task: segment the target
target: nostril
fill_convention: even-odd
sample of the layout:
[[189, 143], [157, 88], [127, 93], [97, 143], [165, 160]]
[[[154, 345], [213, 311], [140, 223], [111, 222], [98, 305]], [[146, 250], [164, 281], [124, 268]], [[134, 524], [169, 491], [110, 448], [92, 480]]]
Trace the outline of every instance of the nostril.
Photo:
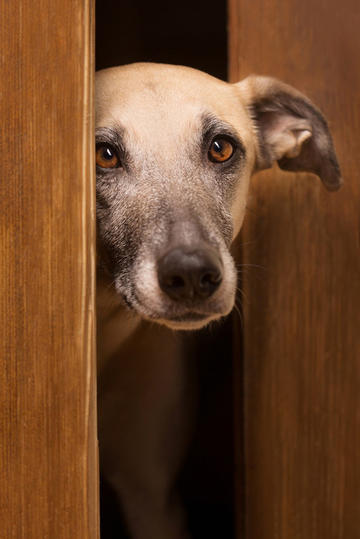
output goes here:
[[186, 273], [182, 275], [178, 268], [173, 268], [171, 264], [169, 264], [165, 260], [166, 264], [161, 264], [158, 270], [158, 275], [159, 283], [161, 288], [166, 294], [174, 299], [177, 299], [185, 295], [189, 295], [189, 287], [190, 283], [186, 277]]
[[220, 283], [222, 278], [220, 272], [208, 272], [201, 275], [200, 280], [200, 286], [206, 286], [209, 284], [218, 284]]
[[204, 292], [205, 294], [212, 293], [218, 288], [222, 280], [222, 274], [218, 271], [208, 271], [200, 276], [199, 283], [199, 288], [200, 292]]
[[169, 288], [178, 289], [184, 288], [186, 284], [184, 279], [180, 276], [176, 275], [172, 276], [169, 276], [165, 285], [169, 287]]

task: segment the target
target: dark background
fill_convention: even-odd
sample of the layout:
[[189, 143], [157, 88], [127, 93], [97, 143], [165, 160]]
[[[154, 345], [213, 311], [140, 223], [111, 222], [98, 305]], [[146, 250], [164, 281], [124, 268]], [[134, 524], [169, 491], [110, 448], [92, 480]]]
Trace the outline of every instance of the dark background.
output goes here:
[[[191, 338], [191, 352], [197, 365], [199, 384], [199, 409], [196, 432], [185, 464], [179, 479], [179, 485], [188, 513], [189, 525], [193, 538], [216, 538], [227, 539], [233, 537], [233, 441], [231, 319], [214, 329], [205, 330], [195, 338]], [[187, 0], [175, 3], [162, 0], [154, 2], [142, 1], [135, 3], [106, 0], [98, 0], [96, 4], [96, 68], [100, 69], [117, 65], [140, 61], [159, 62], [186, 65], [197, 68], [223, 79], [227, 79], [227, 21], [226, 2], [210, 0], [194, 2]], [[127, 537], [121, 521], [121, 509], [117, 506], [112, 493], [108, 486], [102, 483], [101, 502], [101, 517], [102, 539]]]
[[141, 61], [157, 62], [187, 65], [200, 69], [220, 78], [227, 79], [227, 23], [226, 2], [222, 0], [217, 1], [209, 0], [171, 2], [163, 0], [152, 1], [124, 2], [112, 0], [97, 0], [96, 5], [96, 70], [116, 65]]

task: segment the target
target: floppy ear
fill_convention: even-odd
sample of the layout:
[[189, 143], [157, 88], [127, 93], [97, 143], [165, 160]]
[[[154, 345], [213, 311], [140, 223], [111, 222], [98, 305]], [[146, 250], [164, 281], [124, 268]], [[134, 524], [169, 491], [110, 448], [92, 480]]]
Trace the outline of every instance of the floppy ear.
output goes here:
[[314, 173], [319, 176], [328, 190], [336, 190], [342, 185], [342, 179], [327, 122], [319, 110], [302, 94], [290, 86], [272, 78], [253, 75], [236, 84], [249, 111], [254, 124], [258, 142], [257, 160], [256, 165], [257, 170], [271, 167], [276, 160], [281, 168], [292, 171], [305, 171]]

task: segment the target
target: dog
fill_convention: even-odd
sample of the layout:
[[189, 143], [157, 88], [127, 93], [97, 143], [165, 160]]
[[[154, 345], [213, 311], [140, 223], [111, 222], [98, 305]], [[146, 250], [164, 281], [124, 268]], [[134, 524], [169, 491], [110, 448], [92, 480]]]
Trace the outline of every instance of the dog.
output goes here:
[[318, 175], [328, 190], [337, 190], [342, 183], [339, 167], [327, 123], [320, 111], [300, 92], [277, 79], [252, 75], [235, 84], [224, 82], [192, 68], [159, 64], [138, 63], [104, 70], [96, 74], [96, 163], [98, 270], [97, 282], [99, 431], [100, 461], [102, 473], [115, 490], [124, 513], [130, 536], [135, 539], [183, 539], [188, 536], [185, 519], [174, 486], [174, 481], [185, 452], [191, 430], [192, 399], [189, 384], [189, 364], [182, 356], [181, 336], [185, 330], [196, 330], [230, 313], [234, 305], [238, 275], [229, 249], [243, 222], [250, 179], [253, 174], [276, 163], [284, 170], [311, 172]]

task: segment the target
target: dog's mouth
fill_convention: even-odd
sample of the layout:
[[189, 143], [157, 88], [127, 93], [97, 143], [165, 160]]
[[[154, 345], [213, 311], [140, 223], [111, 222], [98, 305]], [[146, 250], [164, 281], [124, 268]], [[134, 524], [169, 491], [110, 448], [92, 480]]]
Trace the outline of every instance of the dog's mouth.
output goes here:
[[189, 312], [185, 314], [180, 316], [176, 316], [170, 317], [168, 318], [169, 322], [195, 322], [207, 320], [206, 319], [210, 316], [202, 313], [193, 312]]
[[221, 314], [203, 314], [195, 312], [189, 312], [179, 316], [171, 316], [164, 318], [149, 318], [170, 328], [176, 330], [193, 330], [200, 329], [204, 327], [212, 321], [216, 320], [225, 315]]
[[132, 301], [126, 301], [127, 305], [145, 319], [164, 325], [172, 329], [179, 330], [193, 330], [202, 328], [212, 321], [217, 320], [227, 315], [231, 309], [226, 309], [226, 312], [215, 310], [204, 312], [189, 307], [184, 310], [178, 311], [179, 306], [176, 306], [178, 312], [171, 311], [166, 312], [166, 310], [161, 312], [153, 311], [141, 303], [137, 298]]
[[187, 330], [200, 329], [209, 323], [226, 315], [229, 312], [203, 312], [187, 309], [184, 311], [179, 313], [169, 312], [157, 312], [144, 305], [136, 296], [136, 294], [132, 295], [131, 299], [121, 294], [124, 302], [128, 308], [134, 311], [147, 320], [161, 324], [173, 329], [183, 329]]

